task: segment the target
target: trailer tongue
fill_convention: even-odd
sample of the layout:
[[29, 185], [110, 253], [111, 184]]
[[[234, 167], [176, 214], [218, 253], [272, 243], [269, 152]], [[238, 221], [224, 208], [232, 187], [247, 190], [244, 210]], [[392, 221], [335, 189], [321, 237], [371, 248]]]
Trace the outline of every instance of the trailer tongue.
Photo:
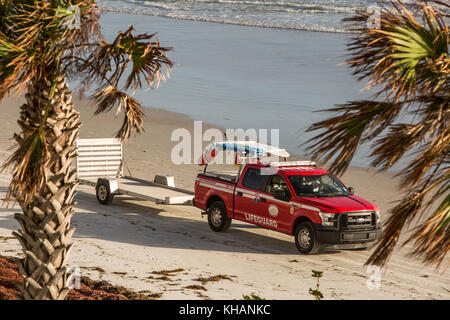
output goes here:
[[169, 204], [191, 204], [194, 194], [193, 192], [175, 187], [173, 177], [162, 175], [156, 176], [154, 182], [133, 177], [123, 175], [123, 151], [121, 142], [117, 139], [109, 138], [104, 139], [81, 139], [77, 140], [77, 178], [80, 183], [95, 187], [98, 201], [103, 204], [107, 204], [111, 203], [115, 195], [128, 195], [143, 200], [148, 200], [156, 203]]

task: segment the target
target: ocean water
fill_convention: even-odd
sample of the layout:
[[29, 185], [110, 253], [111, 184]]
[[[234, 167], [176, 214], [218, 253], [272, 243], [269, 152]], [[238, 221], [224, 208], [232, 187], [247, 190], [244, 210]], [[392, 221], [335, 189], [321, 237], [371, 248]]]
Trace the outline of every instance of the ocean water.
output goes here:
[[[352, 35], [344, 33], [331, 33], [242, 26], [238, 25], [211, 23], [151, 16], [105, 12], [102, 16], [101, 24], [105, 38], [112, 40], [119, 30], [125, 30], [132, 23], [138, 32], [156, 33], [161, 45], [174, 47], [168, 56], [177, 63], [169, 80], [161, 83], [160, 88], [153, 90], [138, 90], [135, 95], [144, 105], [184, 114], [196, 120], [230, 129], [279, 129], [279, 143], [293, 154], [303, 156], [305, 152], [305, 143], [313, 134], [304, 132], [312, 123], [330, 117], [329, 113], [316, 112], [350, 100], [367, 98], [371, 93], [362, 90], [366, 84], [355, 81], [346, 66], [342, 65], [346, 57], [346, 44]], [[353, 165], [368, 166], [368, 148], [363, 146], [353, 161]]]
[[[341, 19], [352, 15], [358, 10], [370, 9], [376, 4], [376, 0], [150, 0], [100, 0], [100, 5], [104, 10], [127, 13], [142, 14], [180, 19], [264, 27], [303, 30], [337, 32], [348, 32], [347, 28], [342, 24]], [[402, 0], [406, 4], [414, 3], [416, 0]]]

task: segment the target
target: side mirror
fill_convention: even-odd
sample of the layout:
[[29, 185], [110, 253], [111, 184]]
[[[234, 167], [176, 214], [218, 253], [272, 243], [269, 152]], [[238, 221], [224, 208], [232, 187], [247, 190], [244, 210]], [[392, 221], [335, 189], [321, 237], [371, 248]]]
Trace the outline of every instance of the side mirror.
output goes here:
[[273, 192], [274, 197], [279, 200], [285, 201], [289, 201], [290, 196], [289, 192], [286, 192], [286, 190], [277, 190]]
[[354, 195], [355, 193], [355, 191], [353, 187], [350, 187], [348, 188], [350, 195]]

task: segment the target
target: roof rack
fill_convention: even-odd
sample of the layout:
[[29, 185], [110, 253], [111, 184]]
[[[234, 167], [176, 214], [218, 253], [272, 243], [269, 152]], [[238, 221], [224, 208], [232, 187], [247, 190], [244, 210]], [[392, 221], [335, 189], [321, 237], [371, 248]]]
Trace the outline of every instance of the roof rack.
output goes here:
[[298, 166], [316, 166], [316, 162], [307, 160], [305, 161], [293, 161], [275, 162], [270, 162], [268, 165], [271, 167], [279, 167]]
[[265, 144], [254, 141], [232, 141], [220, 141], [212, 143], [213, 147], [220, 150], [232, 150], [236, 152], [242, 153], [246, 155], [257, 156], [269, 156], [271, 155], [286, 158], [291, 155], [284, 149], [279, 148], [275, 146]]

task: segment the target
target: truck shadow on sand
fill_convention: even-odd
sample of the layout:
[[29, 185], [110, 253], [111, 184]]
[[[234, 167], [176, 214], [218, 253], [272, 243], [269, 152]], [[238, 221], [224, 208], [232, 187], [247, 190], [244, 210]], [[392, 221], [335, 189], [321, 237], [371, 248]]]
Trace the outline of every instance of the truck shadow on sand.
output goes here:
[[[270, 236], [278, 234], [278, 232], [265, 229], [252, 225], [239, 222], [232, 224], [229, 230], [223, 233], [215, 233], [209, 227], [205, 216], [201, 221], [183, 217], [163, 216], [164, 206], [158, 208], [133, 202], [127, 201], [133, 199], [125, 197], [115, 198], [113, 203], [107, 207], [98, 203], [94, 195], [79, 191], [77, 197], [77, 208], [82, 211], [76, 214], [73, 219], [78, 226], [74, 236], [80, 238], [94, 238], [151, 247], [197, 250], [205, 250], [231, 252], [295, 255], [302, 257], [297, 250], [294, 243], [294, 238], [287, 235], [281, 235], [289, 239], [278, 239]], [[114, 222], [107, 225], [108, 230], [101, 228], [92, 228], [92, 224], [105, 224], [105, 219], [120, 219], [123, 225]], [[338, 253], [340, 250], [331, 250], [324, 248], [317, 255]], [[97, 221], [90, 221], [94, 212]], [[87, 219], [83, 211], [91, 218]]]

